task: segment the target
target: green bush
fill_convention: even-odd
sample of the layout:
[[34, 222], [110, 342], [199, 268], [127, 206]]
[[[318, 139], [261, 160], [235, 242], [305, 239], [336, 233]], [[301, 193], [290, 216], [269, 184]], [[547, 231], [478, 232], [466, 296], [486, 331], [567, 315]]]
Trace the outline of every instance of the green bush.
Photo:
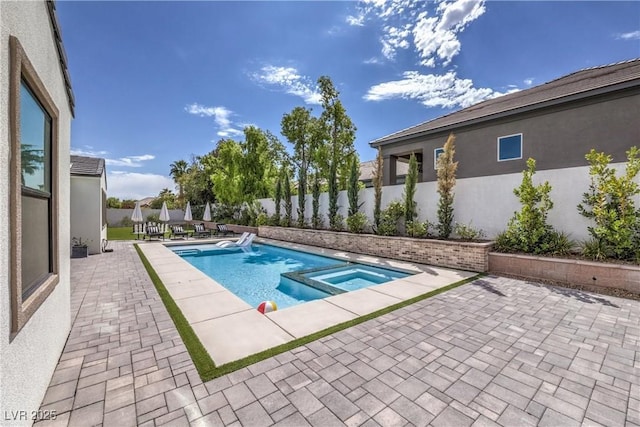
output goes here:
[[410, 221], [405, 224], [406, 234], [411, 237], [420, 238], [428, 237], [431, 224], [429, 221], [422, 222], [418, 221]]
[[257, 217], [256, 220], [256, 226], [261, 226], [270, 225], [271, 220], [269, 216], [264, 212], [260, 212]]
[[587, 227], [592, 238], [583, 244], [583, 255], [597, 259], [610, 258], [640, 262], [640, 209], [635, 208], [634, 197], [640, 194], [640, 186], [634, 181], [640, 171], [640, 152], [636, 147], [632, 147], [627, 153], [627, 161], [625, 173], [620, 176], [609, 165], [612, 160], [611, 156], [603, 153], [598, 153], [593, 149], [585, 156], [590, 164], [591, 183], [588, 192], [584, 193], [582, 203], [578, 205], [578, 211], [585, 217], [593, 220], [596, 225]]
[[477, 229], [472, 226], [471, 223], [465, 224], [456, 223], [453, 229], [453, 233], [463, 240], [478, 240], [482, 239], [486, 236], [485, 232], [481, 229]]
[[378, 226], [377, 235], [394, 236], [398, 234], [398, 221], [405, 215], [403, 203], [398, 201], [392, 201], [385, 209], [381, 211], [381, 216], [380, 225]]
[[361, 212], [358, 212], [353, 215], [349, 216], [346, 221], [348, 229], [351, 233], [363, 233], [368, 222], [368, 220], [365, 214]]
[[120, 226], [123, 227], [131, 227], [133, 226], [133, 222], [129, 216], [125, 216], [121, 219], [120, 224]]
[[547, 222], [548, 211], [554, 206], [549, 195], [551, 187], [548, 182], [535, 186], [532, 179], [535, 172], [535, 159], [529, 158], [527, 162], [527, 170], [523, 171], [523, 177], [521, 185], [514, 190], [514, 194], [519, 198], [522, 208], [519, 212], [515, 212], [509, 223], [506, 231], [497, 236], [495, 250], [503, 252], [520, 252], [536, 254], [564, 254], [573, 244], [565, 234], [556, 232]]
[[344, 217], [340, 214], [336, 214], [329, 218], [330, 225], [330, 229], [334, 231], [339, 231], [343, 230], [344, 226]]
[[147, 215], [146, 220], [148, 222], [156, 222], [154, 223], [160, 222], [159, 215], [160, 214], [154, 213]]

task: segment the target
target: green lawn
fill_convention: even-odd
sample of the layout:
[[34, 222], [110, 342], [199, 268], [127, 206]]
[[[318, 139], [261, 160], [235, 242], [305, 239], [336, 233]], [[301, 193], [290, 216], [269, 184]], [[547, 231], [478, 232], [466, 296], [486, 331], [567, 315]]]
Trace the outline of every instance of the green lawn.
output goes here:
[[134, 229], [131, 227], [108, 227], [107, 232], [107, 238], [109, 241], [116, 240], [135, 240], [136, 236], [132, 231]]

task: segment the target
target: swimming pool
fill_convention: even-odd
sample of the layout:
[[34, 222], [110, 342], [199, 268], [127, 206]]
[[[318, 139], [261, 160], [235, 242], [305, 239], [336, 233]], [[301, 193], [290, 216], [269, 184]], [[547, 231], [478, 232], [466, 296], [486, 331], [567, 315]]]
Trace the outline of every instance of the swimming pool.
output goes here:
[[[342, 260], [274, 246], [253, 243], [250, 250], [234, 249], [220, 249], [212, 245], [190, 245], [168, 246], [174, 252], [255, 308], [263, 301], [275, 301], [279, 309], [351, 290], [381, 283], [409, 275], [400, 272], [350, 263]], [[386, 277], [380, 278], [385, 271]], [[368, 274], [371, 269], [376, 270]]]

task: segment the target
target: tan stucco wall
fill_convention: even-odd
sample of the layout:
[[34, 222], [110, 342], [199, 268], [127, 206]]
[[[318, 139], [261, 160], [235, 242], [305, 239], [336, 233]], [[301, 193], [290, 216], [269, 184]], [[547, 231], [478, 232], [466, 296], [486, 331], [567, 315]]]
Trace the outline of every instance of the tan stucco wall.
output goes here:
[[[45, 2], [2, 2], [0, 4], [0, 166], [0, 249], [0, 411], [36, 411], [39, 407], [66, 340], [70, 327], [69, 217], [69, 154], [71, 114]], [[9, 113], [9, 35], [17, 37], [59, 111], [59, 241], [60, 281], [52, 293], [13, 340], [10, 340], [10, 263], [9, 254], [11, 245], [9, 215], [9, 162], [10, 158], [8, 121]], [[15, 420], [9, 425], [31, 425], [31, 420]]]
[[[87, 243], [90, 254], [101, 254], [101, 241], [103, 237], [103, 231], [101, 217], [102, 202], [101, 181], [100, 177], [75, 176], [71, 176], [71, 209], [70, 213], [71, 225], [71, 237], [81, 238], [83, 242]], [[106, 227], [104, 230], [104, 238], [106, 238]]]

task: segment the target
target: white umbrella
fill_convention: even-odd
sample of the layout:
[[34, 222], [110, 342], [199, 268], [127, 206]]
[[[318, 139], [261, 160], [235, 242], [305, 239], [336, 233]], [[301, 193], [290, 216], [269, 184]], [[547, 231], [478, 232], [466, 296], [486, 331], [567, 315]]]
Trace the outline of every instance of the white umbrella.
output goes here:
[[192, 221], [192, 214], [191, 209], [190, 202], [187, 202], [187, 203], [184, 216], [184, 220], [188, 222]]
[[203, 221], [211, 221], [211, 212], [209, 203], [207, 201], [205, 208], [203, 217]]
[[163, 222], [167, 222], [170, 220], [170, 216], [166, 205], [166, 202], [163, 202], [159, 218], [159, 220]]
[[140, 206], [140, 201], [137, 201], [131, 217], [132, 222], [142, 222], [143, 218]]

